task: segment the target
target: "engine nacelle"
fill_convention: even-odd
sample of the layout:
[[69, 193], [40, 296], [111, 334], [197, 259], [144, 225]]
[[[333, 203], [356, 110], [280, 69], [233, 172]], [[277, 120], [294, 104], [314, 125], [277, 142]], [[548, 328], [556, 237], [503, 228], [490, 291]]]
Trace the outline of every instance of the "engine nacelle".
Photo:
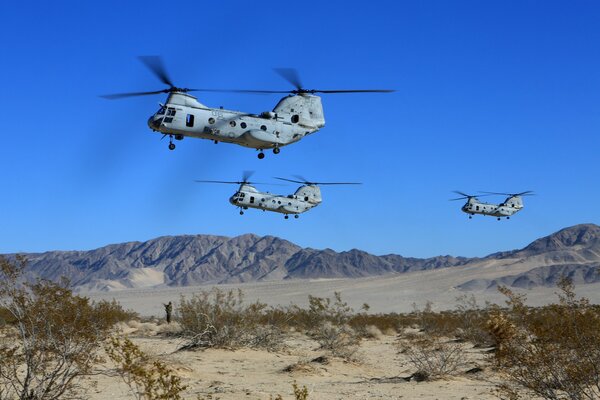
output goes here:
[[277, 115], [275, 112], [269, 111], [265, 111], [260, 114], [261, 119], [262, 118], [269, 119], [276, 119]]

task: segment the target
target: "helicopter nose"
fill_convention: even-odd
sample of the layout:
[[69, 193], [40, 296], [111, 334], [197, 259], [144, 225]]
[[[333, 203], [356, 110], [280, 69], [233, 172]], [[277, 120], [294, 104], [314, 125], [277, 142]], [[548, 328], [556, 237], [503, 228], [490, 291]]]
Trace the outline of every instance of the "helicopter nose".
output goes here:
[[158, 130], [162, 121], [162, 118], [155, 119], [154, 115], [153, 117], [152, 115], [148, 120], [148, 122], [147, 122], [150, 129], [154, 130]]

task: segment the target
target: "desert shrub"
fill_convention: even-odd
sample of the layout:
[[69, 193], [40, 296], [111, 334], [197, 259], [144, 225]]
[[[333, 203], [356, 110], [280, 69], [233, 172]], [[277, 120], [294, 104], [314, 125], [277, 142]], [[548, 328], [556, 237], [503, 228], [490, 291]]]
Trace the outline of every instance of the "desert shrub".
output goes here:
[[5, 327], [0, 344], [0, 387], [5, 398], [34, 399], [57, 399], [76, 395], [80, 390], [78, 383], [80, 378], [91, 373], [93, 367], [100, 359], [98, 351], [111, 328], [112, 319], [107, 319], [103, 312], [92, 305], [87, 298], [76, 296], [69, 290], [67, 282], [56, 283], [40, 280], [34, 283], [21, 283], [26, 262], [23, 257], [18, 256], [12, 260], [0, 257], [0, 306], [8, 312], [12, 320], [10, 329]]
[[137, 399], [142, 400], [178, 400], [182, 399], [181, 393], [186, 389], [186, 386], [182, 385], [181, 380], [165, 363], [157, 360], [152, 360], [132, 342], [126, 338], [111, 337], [108, 341], [105, 347], [106, 354], [116, 366], [115, 371], [128, 386], [132, 395]]
[[[292, 386], [293, 390], [294, 400], [308, 400], [308, 390], [305, 385], [301, 387], [303, 388], [300, 388], [296, 382], [293, 382]], [[274, 397], [270, 395], [269, 399], [272, 400], [283, 400], [283, 397], [279, 394]]]
[[422, 331], [430, 335], [437, 336], [452, 336], [460, 326], [459, 318], [455, 312], [451, 311], [445, 311], [437, 312], [433, 311], [433, 302], [427, 301], [423, 309], [419, 309], [413, 304], [414, 309], [413, 314], [417, 326], [419, 326]]
[[474, 295], [469, 296], [463, 295], [456, 298], [457, 305], [455, 313], [458, 323], [458, 327], [454, 333], [458, 338], [469, 341], [477, 346], [481, 346], [492, 345], [494, 341], [487, 328], [487, 322], [489, 319], [491, 305], [487, 304], [485, 308], [480, 308]]
[[[408, 316], [395, 313], [377, 314], [369, 314], [365, 312], [358, 315], [352, 316], [349, 322], [349, 325], [358, 331], [371, 329], [367, 327], [374, 327], [383, 332], [399, 332], [413, 323]], [[366, 332], [367, 337], [370, 335]]]
[[126, 310], [122, 307], [120, 303], [113, 299], [112, 301], [102, 300], [97, 302], [93, 302], [92, 305], [103, 320], [110, 325], [114, 325], [119, 322], [125, 322], [130, 321], [134, 319], [139, 319], [139, 314], [131, 310]]
[[414, 337], [409, 341], [403, 341], [399, 344], [400, 352], [406, 356], [410, 364], [416, 369], [415, 376], [418, 376], [420, 380], [438, 379], [456, 373], [460, 367], [465, 366], [465, 358], [464, 353], [465, 345], [461, 343], [452, 342], [436, 337], [422, 335]]
[[214, 289], [210, 291], [202, 291], [195, 294], [189, 299], [182, 296], [176, 311], [176, 317], [181, 327], [181, 334], [187, 340], [182, 349], [204, 348], [211, 347], [227, 348], [246, 347], [258, 347], [268, 349], [274, 349], [282, 344], [282, 328], [266, 320], [266, 305], [258, 302], [246, 305], [241, 290], [235, 291], [231, 290], [226, 292], [219, 289]]
[[496, 366], [509, 377], [509, 381], [499, 388], [499, 393], [507, 398], [518, 399], [523, 394], [533, 394], [548, 399], [591, 399], [600, 397], [600, 315], [596, 307], [591, 306], [586, 298], [576, 298], [572, 282], [567, 278], [560, 280], [558, 285], [560, 290], [558, 303], [539, 308], [530, 308], [525, 306], [525, 297], [516, 294], [506, 287], [498, 288], [508, 299], [508, 310], [495, 310], [490, 317], [488, 328], [497, 343], [495, 358]]
[[349, 324], [353, 314], [353, 310], [347, 303], [343, 301], [339, 292], [334, 292], [334, 299], [309, 296], [308, 323], [308, 334], [320, 344], [320, 348], [329, 351], [332, 355], [348, 359], [356, 352], [361, 336]]

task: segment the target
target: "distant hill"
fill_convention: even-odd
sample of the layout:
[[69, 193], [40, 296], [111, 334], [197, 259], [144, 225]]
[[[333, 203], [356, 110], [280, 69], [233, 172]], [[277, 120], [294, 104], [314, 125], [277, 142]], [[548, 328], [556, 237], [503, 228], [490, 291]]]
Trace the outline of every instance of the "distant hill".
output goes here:
[[516, 274], [509, 274], [491, 279], [474, 278], [458, 286], [461, 290], [474, 290], [489, 289], [502, 285], [527, 289], [539, 286], [556, 286], [557, 281], [563, 276], [571, 277], [576, 285], [600, 282], [600, 226], [592, 224], [582, 224], [560, 230], [553, 234], [534, 241], [523, 249], [492, 254], [486, 259], [509, 260], [516, 260], [520, 264], [533, 266], [531, 268]]
[[295, 279], [355, 278], [473, 265], [491, 260], [508, 261], [532, 266], [527, 271], [490, 278], [474, 278], [457, 286], [461, 290], [482, 290], [499, 284], [521, 287], [553, 285], [561, 274], [572, 276], [579, 284], [599, 281], [594, 271], [600, 266], [600, 227], [591, 223], [571, 227], [535, 241], [523, 249], [493, 254], [484, 258], [471, 258], [444, 256], [421, 259], [390, 255], [378, 256], [356, 249], [344, 252], [336, 252], [330, 249], [320, 250], [300, 247], [288, 241], [276, 237], [248, 234], [232, 238], [220, 236], [200, 235], [166, 236], [143, 242], [130, 242], [111, 245], [88, 251], [56, 251], [26, 254], [29, 261], [28, 276], [56, 280], [63, 276], [69, 278], [72, 284], [80, 289], [105, 291], [132, 288], [171, 286], [191, 286], [203, 284], [238, 283]]

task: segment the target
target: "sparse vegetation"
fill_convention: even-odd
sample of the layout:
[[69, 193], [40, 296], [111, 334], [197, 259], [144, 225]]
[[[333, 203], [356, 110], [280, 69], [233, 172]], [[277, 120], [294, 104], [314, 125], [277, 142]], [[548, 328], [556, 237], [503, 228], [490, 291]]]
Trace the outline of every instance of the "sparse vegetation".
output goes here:
[[13, 261], [0, 256], [0, 305], [9, 316], [10, 325], [5, 326], [0, 333], [0, 386], [3, 398], [28, 400], [43, 399], [56, 399], [73, 396], [79, 392], [79, 381], [81, 377], [90, 374], [94, 365], [100, 361], [99, 349], [107, 336], [115, 317], [116, 305], [103, 303], [98, 305], [91, 304], [88, 299], [74, 295], [68, 288], [67, 282], [56, 283], [40, 280], [34, 283], [20, 283], [27, 262], [24, 258], [17, 256]]
[[282, 332], [281, 327], [270, 321], [266, 312], [266, 305], [258, 302], [247, 305], [244, 304], [243, 295], [240, 290], [226, 292], [219, 289], [214, 289], [210, 291], [202, 291], [193, 295], [189, 300], [182, 295], [176, 312], [176, 316], [182, 328], [182, 336], [187, 340], [181, 349], [207, 348], [211, 347], [218, 348], [256, 347], [274, 350], [280, 346], [282, 341]]
[[[465, 350], [473, 346], [493, 346], [496, 352], [488, 359], [505, 378], [497, 388], [497, 397], [514, 400], [534, 396], [550, 399], [600, 399], [600, 309], [584, 298], [577, 298], [571, 281], [565, 278], [559, 282], [558, 303], [536, 308], [526, 306], [524, 297], [505, 287], [498, 288], [507, 298], [507, 306], [478, 305], [474, 296], [457, 297], [457, 308], [452, 311], [435, 312], [432, 302], [407, 314], [371, 314], [366, 304], [356, 313], [338, 292], [331, 298], [309, 296], [309, 307], [269, 307], [259, 302], [245, 304], [242, 291], [203, 290], [189, 298], [182, 297], [174, 309], [174, 322], [160, 325], [155, 321], [141, 322], [136, 314], [125, 310], [115, 301], [92, 302], [71, 292], [67, 282], [54, 283], [42, 280], [29, 284], [22, 278], [26, 262], [21, 256], [10, 260], [0, 257], [0, 399], [58, 399], [84, 396], [81, 378], [98, 372], [97, 367], [104, 364], [102, 349], [115, 366], [109, 370], [120, 377], [130, 390], [132, 397], [142, 400], [181, 399], [186, 388], [181, 379], [167, 364], [144, 353], [128, 338], [116, 335], [114, 326], [136, 331], [138, 335], [176, 335], [185, 339], [181, 349], [251, 347], [274, 351], [281, 347], [287, 330], [307, 335], [319, 344], [319, 349], [344, 360], [353, 359], [362, 339], [382, 339], [384, 334], [401, 332], [397, 340], [402, 359], [413, 369], [411, 377], [382, 378], [382, 382], [406, 379], [431, 380], [465, 372]], [[319, 369], [310, 362], [299, 361], [283, 369], [282, 373], [310, 374]], [[293, 383], [294, 400], [307, 400], [308, 390]], [[283, 400], [284, 396], [276, 395], [272, 400]]]
[[509, 377], [508, 382], [498, 388], [500, 396], [512, 399], [519, 399], [524, 394], [532, 394], [547, 399], [594, 399], [600, 397], [600, 314], [597, 308], [591, 305], [587, 299], [576, 297], [573, 284], [569, 279], [564, 278], [557, 284], [560, 290], [558, 303], [538, 308], [525, 307], [525, 297], [517, 294], [504, 286], [499, 290], [508, 297], [508, 310], [495, 310], [489, 321], [489, 330], [498, 344], [495, 359], [496, 366]]
[[130, 340], [126, 338], [123, 339], [113, 336], [109, 340], [105, 348], [107, 355], [116, 366], [115, 371], [128, 386], [132, 395], [139, 400], [178, 400], [182, 399], [181, 393], [187, 388], [181, 383], [181, 379], [164, 363], [158, 360], [152, 360], [143, 352]]
[[442, 338], [421, 335], [410, 340], [403, 340], [400, 344], [400, 351], [407, 356], [409, 361], [416, 370], [413, 376], [418, 376], [420, 380], [438, 379], [450, 375], [455, 374], [465, 363], [464, 344], [441, 339]]

